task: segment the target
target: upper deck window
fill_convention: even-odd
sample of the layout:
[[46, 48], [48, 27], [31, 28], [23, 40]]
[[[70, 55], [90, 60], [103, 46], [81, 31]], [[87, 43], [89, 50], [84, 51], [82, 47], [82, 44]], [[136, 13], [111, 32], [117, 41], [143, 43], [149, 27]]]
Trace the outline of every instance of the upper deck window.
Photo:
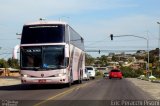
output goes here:
[[55, 25], [28, 25], [23, 27], [22, 37], [21, 40], [21, 44], [42, 43], [59, 43], [64, 42], [64, 38], [65, 26], [63, 25], [57, 25], [53, 24]]

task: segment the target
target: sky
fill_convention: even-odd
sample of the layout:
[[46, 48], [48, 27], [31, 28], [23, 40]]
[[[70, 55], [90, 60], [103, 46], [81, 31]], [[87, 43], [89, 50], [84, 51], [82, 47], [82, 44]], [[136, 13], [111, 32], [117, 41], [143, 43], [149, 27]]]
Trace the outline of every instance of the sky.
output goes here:
[[[71, 26], [84, 38], [86, 51], [91, 50], [147, 50], [147, 44], [145, 39], [136, 38], [131, 36], [125, 37], [114, 37], [113, 41], [110, 40], [110, 34], [113, 34], [114, 36], [129, 35], [133, 35], [143, 37], [149, 39], [149, 48], [150, 50], [154, 49], [158, 47], [159, 31], [159, 25], [157, 24], [158, 20], [160, 23], [160, 0], [24, 0], [0, 0], [0, 58], [8, 58], [12, 56], [12, 51], [15, 45], [20, 44], [19, 36], [15, 33], [22, 33], [22, 28], [25, 23], [37, 21], [40, 18], [44, 18], [49, 21], [54, 20], [60, 20], [67, 22]], [[96, 52], [86, 52], [94, 57], [103, 55], [114, 51], [109, 51], [107, 52], [101, 52], [100, 54]]]

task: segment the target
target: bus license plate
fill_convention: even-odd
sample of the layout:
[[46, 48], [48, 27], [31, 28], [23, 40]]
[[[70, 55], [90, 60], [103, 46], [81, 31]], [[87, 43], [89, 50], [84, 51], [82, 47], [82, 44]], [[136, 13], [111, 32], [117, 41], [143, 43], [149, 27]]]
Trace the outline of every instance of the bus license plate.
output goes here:
[[47, 81], [44, 79], [39, 80], [40, 83], [45, 83]]

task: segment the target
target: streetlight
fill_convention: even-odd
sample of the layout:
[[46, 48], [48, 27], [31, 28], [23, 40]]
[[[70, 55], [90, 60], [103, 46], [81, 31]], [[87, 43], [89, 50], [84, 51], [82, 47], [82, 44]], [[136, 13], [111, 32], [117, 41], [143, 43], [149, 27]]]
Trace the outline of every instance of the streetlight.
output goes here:
[[66, 16], [61, 16], [60, 18], [59, 16], [59, 21], [62, 21], [64, 19], [62, 18], [70, 19], [70, 17]]
[[157, 23], [159, 26], [159, 39], [158, 43], [159, 49], [159, 67], [158, 68], [160, 72], [160, 22], [157, 22]]
[[[117, 36], [113, 36], [113, 34], [110, 35], [112, 41], [113, 39], [113, 37], [125, 37], [130, 36], [139, 38], [143, 39], [147, 41], [147, 46], [148, 58], [148, 64], [146, 64], [146, 71], [149, 71], [149, 39], [147, 39], [147, 38], [134, 35], [123, 35]], [[160, 24], [160, 23], [159, 22], [159, 24]], [[152, 76], [152, 73], [151, 74]]]
[[157, 23], [159, 26], [159, 39], [158, 43], [159, 53], [159, 59], [158, 63], [159, 67], [158, 65], [158, 70], [160, 70], [160, 22], [157, 22]]
[[23, 34], [17, 33], [15, 34], [18, 36], [17, 39], [21, 39], [21, 35]]

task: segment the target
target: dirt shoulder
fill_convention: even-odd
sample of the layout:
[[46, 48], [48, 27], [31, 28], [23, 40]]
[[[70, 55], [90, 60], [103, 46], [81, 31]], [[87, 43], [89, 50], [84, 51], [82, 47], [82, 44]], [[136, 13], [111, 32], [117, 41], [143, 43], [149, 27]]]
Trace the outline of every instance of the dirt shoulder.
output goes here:
[[152, 82], [139, 79], [135, 78], [127, 78], [127, 80], [128, 80], [134, 84], [136, 86], [140, 88], [144, 91], [148, 93], [155, 98], [155, 99], [160, 100], [160, 83], [152, 83]]
[[0, 77], [0, 86], [7, 86], [14, 85], [21, 84], [20, 78], [18, 77]]

